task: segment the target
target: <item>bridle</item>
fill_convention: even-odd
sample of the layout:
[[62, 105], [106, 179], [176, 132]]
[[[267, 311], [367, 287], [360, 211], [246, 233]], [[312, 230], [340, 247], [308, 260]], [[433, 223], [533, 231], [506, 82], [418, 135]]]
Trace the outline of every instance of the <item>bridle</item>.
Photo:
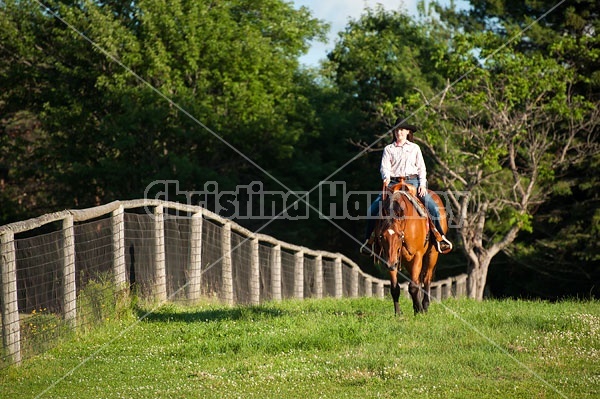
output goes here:
[[[399, 243], [396, 256], [396, 260], [393, 265], [388, 263], [389, 259], [385, 262], [389, 270], [399, 270], [401, 267], [402, 256], [401, 252], [403, 247], [405, 247], [405, 235], [404, 228], [398, 232], [393, 228], [393, 224], [384, 229], [381, 230], [377, 237], [378, 243], [380, 250], [379, 258], [381, 259], [381, 256], [384, 249], [384, 245], [383, 244], [385, 231], [390, 236], [398, 234]], [[397, 218], [400, 219], [404, 219], [404, 216]]]

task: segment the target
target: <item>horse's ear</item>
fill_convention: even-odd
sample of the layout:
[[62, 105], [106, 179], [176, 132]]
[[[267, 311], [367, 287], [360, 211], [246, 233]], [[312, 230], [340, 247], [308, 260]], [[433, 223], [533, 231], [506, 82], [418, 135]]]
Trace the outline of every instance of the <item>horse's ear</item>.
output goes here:
[[394, 201], [393, 206], [393, 210], [394, 214], [396, 217], [400, 217], [404, 214], [405, 210], [404, 202], [402, 201]]

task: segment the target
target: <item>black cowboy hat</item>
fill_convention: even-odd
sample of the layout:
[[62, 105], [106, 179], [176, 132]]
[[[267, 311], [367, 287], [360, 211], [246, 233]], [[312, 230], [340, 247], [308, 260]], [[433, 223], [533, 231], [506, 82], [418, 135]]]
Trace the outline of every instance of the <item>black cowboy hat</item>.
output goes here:
[[407, 129], [414, 133], [418, 131], [419, 129], [417, 126], [409, 124], [406, 123], [406, 118], [400, 117], [398, 117], [395, 122], [392, 130], [396, 130], [401, 128], [403, 129]]

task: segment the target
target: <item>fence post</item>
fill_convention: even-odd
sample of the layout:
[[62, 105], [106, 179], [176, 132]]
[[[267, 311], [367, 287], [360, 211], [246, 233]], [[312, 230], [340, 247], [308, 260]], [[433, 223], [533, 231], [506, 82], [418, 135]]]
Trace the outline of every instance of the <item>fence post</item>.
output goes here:
[[192, 215], [191, 222], [190, 251], [189, 270], [187, 286], [187, 297], [188, 301], [193, 302], [200, 300], [201, 288], [202, 260], [202, 240], [203, 218], [202, 212], [198, 212]]
[[124, 209], [122, 205], [112, 212], [112, 224], [113, 246], [113, 266], [115, 286], [119, 290], [127, 288], [126, 281], [126, 272], [125, 249], [124, 218]]
[[431, 286], [432, 291], [434, 291], [434, 294], [437, 301], [440, 302], [442, 299], [443, 282], [437, 282], [437, 284]]
[[314, 270], [315, 276], [315, 296], [319, 299], [323, 297], [323, 262], [322, 255], [318, 254], [315, 260], [315, 272]]
[[364, 288], [365, 296], [368, 297], [372, 297], [373, 295], [372, 284], [373, 286], [372, 279], [370, 276], [365, 276], [364, 279]]
[[21, 364], [20, 329], [20, 317], [18, 311], [17, 282], [16, 260], [14, 234], [11, 230], [0, 235], [0, 265], [2, 273], [1, 276], [1, 286], [2, 322], [2, 328], [3, 345], [14, 364]]
[[461, 275], [455, 277], [455, 282], [456, 286], [455, 291], [455, 298], [460, 298], [466, 296], [466, 288], [467, 280], [468, 276], [465, 274], [461, 274]]
[[154, 236], [155, 240], [154, 244], [155, 256], [155, 293], [156, 299], [160, 302], [166, 301], [167, 297], [166, 280], [165, 242], [164, 231], [164, 210], [162, 204], [155, 207], [154, 216]]
[[253, 238], [251, 241], [251, 253], [250, 276], [249, 286], [250, 290], [250, 302], [252, 305], [256, 305], [260, 303], [260, 279], [259, 256], [259, 242], [257, 238]]
[[222, 246], [222, 279], [223, 301], [229, 305], [233, 305], [234, 301], [233, 284], [233, 280], [231, 248], [231, 226], [230, 222], [226, 222], [223, 226], [221, 231], [222, 237], [221, 236]]
[[376, 287], [376, 297], [379, 298], [384, 298], [385, 296], [385, 292], [384, 285], [383, 283], [378, 281]]
[[282, 298], [282, 291], [281, 268], [281, 246], [277, 245], [272, 248], [271, 253], [271, 290], [272, 300], [276, 301], [280, 301]]
[[351, 269], [350, 294], [350, 297], [354, 298], [358, 297], [359, 287], [359, 273], [357, 268], [353, 267]]
[[304, 298], [304, 251], [300, 251], [295, 253], [294, 272], [294, 294], [295, 298], [302, 299]]
[[407, 298], [411, 298], [411, 296], [409, 290], [409, 284], [407, 281], [406, 283], [400, 284], [401, 291], [403, 292], [405, 297]]
[[68, 215], [63, 220], [63, 269], [62, 273], [63, 285], [63, 305], [64, 319], [71, 328], [76, 328], [76, 285], [75, 262], [74, 222], [73, 215]]
[[336, 257], [334, 261], [334, 274], [335, 276], [334, 280], [335, 288], [335, 292], [334, 297], [337, 298], [341, 298], [343, 295], [343, 280], [342, 265], [342, 261], [340, 257]]
[[440, 282], [444, 284], [442, 285], [441, 286], [441, 299], [445, 299], [453, 297], [452, 296], [452, 278], [448, 278]]

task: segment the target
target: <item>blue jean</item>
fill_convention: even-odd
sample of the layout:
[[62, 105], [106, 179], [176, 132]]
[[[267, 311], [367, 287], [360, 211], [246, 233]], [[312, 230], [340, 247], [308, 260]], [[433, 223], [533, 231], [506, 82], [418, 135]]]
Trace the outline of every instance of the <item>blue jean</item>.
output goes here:
[[[440, 234], [444, 234], [440, 221], [440, 213], [437, 205], [430, 194], [427, 191], [426, 195], [418, 197], [425, 205], [432, 219], [435, 226], [440, 233]], [[370, 237], [375, 227], [376, 218], [379, 214], [379, 209], [382, 198], [381, 193], [371, 205], [368, 212], [366, 231], [366, 240]], [[419, 186], [419, 179], [410, 179], [405, 182], [418, 188]], [[392, 181], [391, 180], [390, 187], [398, 182]]]

